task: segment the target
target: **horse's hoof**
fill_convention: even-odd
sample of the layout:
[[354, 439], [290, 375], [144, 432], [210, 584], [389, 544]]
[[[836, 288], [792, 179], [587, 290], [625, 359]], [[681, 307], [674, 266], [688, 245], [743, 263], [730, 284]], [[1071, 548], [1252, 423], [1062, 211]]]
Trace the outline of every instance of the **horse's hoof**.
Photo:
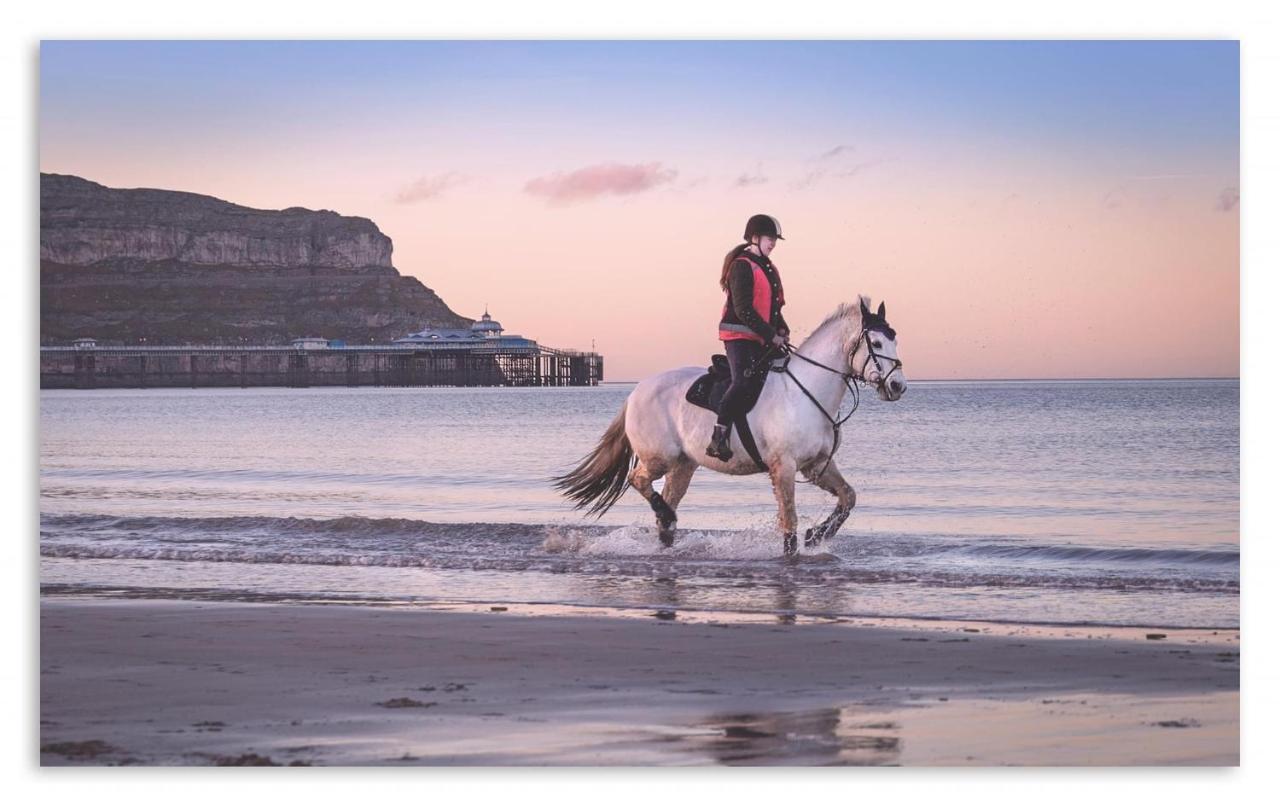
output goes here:
[[812, 548], [821, 544], [823, 539], [820, 533], [815, 536], [815, 528], [808, 528], [805, 535], [804, 542], [804, 546], [807, 548]]
[[798, 545], [797, 536], [793, 533], [789, 533], [784, 536], [784, 554], [789, 556], [797, 554], [798, 550]]
[[673, 530], [664, 529], [660, 529], [659, 534], [659, 538], [661, 543], [664, 548], [669, 548], [673, 547], [674, 543], [675, 534]]
[[650, 501], [651, 508], [655, 514], [660, 531], [668, 531], [676, 523], [677, 519], [675, 511], [663, 500], [659, 494], [655, 494]]

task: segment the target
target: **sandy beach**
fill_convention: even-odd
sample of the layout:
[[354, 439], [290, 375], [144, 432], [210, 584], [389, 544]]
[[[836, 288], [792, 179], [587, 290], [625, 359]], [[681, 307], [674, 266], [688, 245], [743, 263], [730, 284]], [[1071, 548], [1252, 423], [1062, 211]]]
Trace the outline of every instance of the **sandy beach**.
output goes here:
[[1239, 634], [1235, 631], [1121, 631], [938, 624], [869, 625], [853, 621], [741, 622], [681, 614], [632, 616], [538, 612], [535, 607], [471, 606], [438, 609], [111, 599], [45, 596], [41, 605], [40, 762], [45, 765], [707, 765], [1237, 765], [1239, 760]]

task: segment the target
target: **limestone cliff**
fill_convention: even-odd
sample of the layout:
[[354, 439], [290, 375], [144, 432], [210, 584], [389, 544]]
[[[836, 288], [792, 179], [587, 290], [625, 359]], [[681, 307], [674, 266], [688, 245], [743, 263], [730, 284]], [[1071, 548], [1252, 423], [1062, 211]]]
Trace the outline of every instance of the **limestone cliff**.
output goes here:
[[41, 174], [41, 343], [55, 343], [90, 335], [105, 343], [162, 342], [281, 343], [302, 335], [344, 339], [353, 344], [387, 341], [427, 326], [464, 327], [472, 321], [455, 313], [432, 291], [415, 278], [401, 276], [391, 263], [392, 243], [371, 220], [294, 207], [279, 211], [256, 210], [198, 194], [148, 189], [112, 189], [71, 175]]

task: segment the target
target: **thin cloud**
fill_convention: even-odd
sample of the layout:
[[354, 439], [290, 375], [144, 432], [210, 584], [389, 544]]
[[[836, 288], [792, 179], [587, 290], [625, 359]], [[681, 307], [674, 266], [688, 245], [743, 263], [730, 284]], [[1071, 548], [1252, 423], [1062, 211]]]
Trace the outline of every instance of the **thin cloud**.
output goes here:
[[395, 196], [395, 201], [400, 204], [412, 204], [436, 198], [447, 190], [464, 182], [466, 178], [457, 172], [448, 172], [440, 175], [422, 177], [400, 189]]
[[1215, 205], [1215, 209], [1224, 212], [1228, 212], [1234, 210], [1239, 206], [1240, 198], [1239, 188], [1235, 187], [1227, 187], [1220, 193]]
[[632, 195], [644, 192], [673, 181], [679, 173], [675, 170], [662, 167], [662, 163], [655, 162], [644, 164], [628, 164], [609, 163], [590, 166], [567, 173], [560, 172], [532, 179], [524, 186], [525, 192], [542, 197], [553, 203], [572, 203], [612, 195]]
[[883, 159], [874, 159], [857, 163], [841, 169], [824, 167], [812, 169], [791, 184], [794, 189], [803, 190], [810, 188], [829, 177], [837, 179], [848, 179], [858, 176], [870, 168], [887, 161]]
[[757, 174], [740, 174], [734, 182], [734, 187], [746, 187], [754, 185], [763, 184], [768, 182], [770, 178]]
[[812, 186], [822, 179], [828, 172], [824, 169], [820, 169], [811, 171], [792, 184], [793, 188], [800, 190], [806, 189]]
[[838, 145], [827, 151], [822, 153], [813, 159], [815, 161], [822, 161], [834, 158], [844, 153], [853, 151], [855, 147], [848, 145]]

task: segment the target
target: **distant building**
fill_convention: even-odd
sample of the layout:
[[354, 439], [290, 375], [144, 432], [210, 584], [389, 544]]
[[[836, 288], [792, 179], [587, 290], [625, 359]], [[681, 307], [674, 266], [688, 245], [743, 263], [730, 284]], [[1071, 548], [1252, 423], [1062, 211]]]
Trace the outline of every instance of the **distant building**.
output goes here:
[[328, 339], [320, 337], [303, 337], [294, 339], [290, 342], [294, 348], [302, 350], [315, 350], [326, 349], [332, 347]]
[[97, 339], [84, 337], [74, 340], [73, 345], [76, 349], [91, 349], [97, 347]]
[[408, 345], [455, 346], [461, 348], [472, 348], [477, 347], [506, 349], [521, 348], [538, 348], [536, 341], [517, 335], [503, 335], [503, 326], [492, 318], [486, 308], [482, 318], [465, 329], [444, 329], [428, 328], [395, 340], [393, 344]]

